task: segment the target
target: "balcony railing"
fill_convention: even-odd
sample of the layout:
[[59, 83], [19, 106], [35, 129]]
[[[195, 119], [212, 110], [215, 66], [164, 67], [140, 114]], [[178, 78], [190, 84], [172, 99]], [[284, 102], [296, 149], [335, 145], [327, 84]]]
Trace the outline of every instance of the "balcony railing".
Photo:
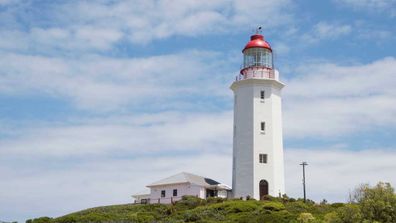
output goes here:
[[236, 81], [244, 80], [245, 79], [276, 79], [275, 75], [274, 70], [266, 68], [260, 67], [249, 67], [249, 68], [242, 69], [240, 74], [236, 76]]

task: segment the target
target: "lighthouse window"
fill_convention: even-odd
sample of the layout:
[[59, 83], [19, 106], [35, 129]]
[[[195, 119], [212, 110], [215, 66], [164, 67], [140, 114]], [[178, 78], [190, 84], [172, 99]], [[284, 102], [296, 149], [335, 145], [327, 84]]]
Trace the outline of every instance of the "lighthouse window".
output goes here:
[[267, 154], [259, 154], [259, 163], [267, 163]]
[[261, 122], [261, 131], [265, 131], [265, 122]]
[[263, 66], [268, 68], [272, 68], [272, 53], [270, 50], [261, 48], [249, 48], [251, 49], [246, 49], [244, 52], [244, 64], [243, 66], [244, 68], [252, 66]]
[[265, 91], [261, 91], [260, 94], [260, 98], [263, 99], [265, 98]]

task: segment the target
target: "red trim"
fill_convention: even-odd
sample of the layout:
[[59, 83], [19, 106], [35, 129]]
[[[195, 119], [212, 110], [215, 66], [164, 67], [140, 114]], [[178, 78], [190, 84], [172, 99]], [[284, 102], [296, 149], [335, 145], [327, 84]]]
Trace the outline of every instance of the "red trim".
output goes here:
[[266, 41], [264, 40], [264, 36], [260, 34], [255, 34], [251, 36], [250, 40], [246, 45], [242, 51], [243, 53], [246, 49], [251, 48], [264, 48], [268, 49], [272, 51], [270, 44]]
[[243, 74], [243, 72], [249, 69], [256, 70], [261, 69], [272, 70], [274, 69], [264, 66], [248, 66], [250, 67], [246, 67], [240, 70], [240, 74], [244, 75]]

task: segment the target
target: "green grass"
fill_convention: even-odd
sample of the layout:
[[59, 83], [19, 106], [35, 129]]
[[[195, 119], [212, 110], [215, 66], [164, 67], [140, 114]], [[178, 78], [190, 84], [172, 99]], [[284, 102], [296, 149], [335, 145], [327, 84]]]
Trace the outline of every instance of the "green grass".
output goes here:
[[222, 222], [226, 223], [230, 222], [245, 222], [249, 223], [254, 222], [269, 222], [274, 223], [289, 222], [298, 222], [298, 218], [301, 212], [307, 212], [312, 213], [315, 218], [319, 220], [323, 219], [325, 214], [336, 210], [337, 208], [330, 205], [319, 205], [312, 203], [305, 204], [301, 201], [290, 201], [286, 199], [272, 199], [265, 201], [247, 200], [249, 201], [239, 200], [235, 200], [213, 199], [205, 200], [194, 197], [185, 197], [174, 205], [154, 204], [147, 205], [135, 204], [131, 204], [107, 206], [88, 209], [70, 214], [57, 218], [41, 218], [30, 220], [29, 223], [46, 223], [101, 222], [164, 222], [203, 222], [207, 223], [214, 222]]
[[228, 200], [217, 198], [212, 198], [205, 200], [190, 196], [183, 197], [183, 199], [171, 205], [157, 204], [144, 205], [138, 204], [131, 204], [107, 206], [88, 209], [56, 218], [41, 217], [41, 218], [27, 220], [26, 223], [108, 223], [116, 222], [121, 223], [182, 223], [187, 222], [210, 223], [329, 223], [396, 223], [396, 195], [390, 184], [381, 182], [374, 186], [362, 185], [354, 191], [354, 201], [347, 204], [340, 203], [328, 204], [325, 202], [318, 204], [311, 201], [303, 202], [304, 201], [286, 197], [281, 198], [267, 197], [265, 201], [247, 200], [246, 201], [237, 199]]

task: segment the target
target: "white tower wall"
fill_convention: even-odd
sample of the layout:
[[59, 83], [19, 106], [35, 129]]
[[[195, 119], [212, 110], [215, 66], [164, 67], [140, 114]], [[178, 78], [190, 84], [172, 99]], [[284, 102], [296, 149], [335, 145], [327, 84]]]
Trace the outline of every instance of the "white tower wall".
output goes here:
[[[231, 88], [234, 92], [235, 99], [234, 103], [234, 122], [233, 155], [233, 193], [234, 197], [243, 197], [250, 196], [258, 200], [260, 199], [260, 189], [259, 185], [261, 180], [266, 180], [268, 183], [268, 194], [272, 196], [278, 196], [285, 193], [284, 184], [283, 149], [281, 109], [281, 89], [285, 86], [277, 80], [268, 78], [247, 78], [249, 79], [238, 80], [233, 83]], [[267, 154], [267, 163], [259, 163], [259, 154]], [[265, 122], [265, 131], [261, 131], [261, 122]], [[265, 92], [265, 98], [261, 100], [261, 91]]]

